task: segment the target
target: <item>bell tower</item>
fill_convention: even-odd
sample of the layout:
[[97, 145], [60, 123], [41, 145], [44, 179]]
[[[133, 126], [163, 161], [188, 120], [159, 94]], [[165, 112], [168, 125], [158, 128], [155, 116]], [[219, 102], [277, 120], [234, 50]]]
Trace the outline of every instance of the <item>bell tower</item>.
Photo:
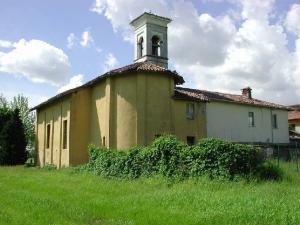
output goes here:
[[135, 50], [134, 59], [135, 62], [143, 62], [147, 61], [161, 66], [168, 69], [168, 47], [167, 26], [171, 21], [171, 19], [155, 15], [154, 14], [145, 12], [140, 16], [135, 19], [130, 23], [134, 28], [135, 32], [134, 41]]

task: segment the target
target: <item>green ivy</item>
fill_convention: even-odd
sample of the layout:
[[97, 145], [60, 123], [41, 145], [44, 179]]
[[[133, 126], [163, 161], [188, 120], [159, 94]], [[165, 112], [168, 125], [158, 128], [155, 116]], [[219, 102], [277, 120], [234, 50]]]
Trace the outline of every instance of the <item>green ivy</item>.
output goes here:
[[89, 147], [89, 163], [78, 168], [79, 171], [89, 171], [99, 175], [108, 177], [137, 178], [141, 176], [146, 176], [161, 175], [167, 177], [177, 177], [182, 178], [193, 177], [197, 177], [205, 175], [211, 178], [219, 178], [232, 180], [236, 177], [267, 179], [278, 179], [281, 175], [279, 169], [274, 166], [265, 163], [260, 153], [260, 149], [251, 145], [240, 144], [236, 144], [223, 140], [210, 138], [200, 140], [195, 146], [189, 146], [177, 140], [175, 136], [169, 135], [165, 135], [158, 138], [148, 147], [136, 147], [123, 151], [119, 151], [111, 149], [101, 148], [91, 145]]

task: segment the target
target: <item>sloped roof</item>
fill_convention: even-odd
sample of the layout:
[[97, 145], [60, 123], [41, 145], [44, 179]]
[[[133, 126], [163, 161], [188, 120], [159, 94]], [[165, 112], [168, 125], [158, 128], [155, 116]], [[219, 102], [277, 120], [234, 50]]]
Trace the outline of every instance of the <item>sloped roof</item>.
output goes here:
[[170, 76], [174, 78], [175, 84], [181, 84], [185, 83], [183, 77], [179, 75], [176, 71], [171, 71], [165, 68], [155, 64], [147, 62], [139, 62], [115, 69], [105, 73], [105, 74], [98, 76], [94, 79], [80, 86], [66, 91], [58, 94], [44, 102], [32, 108], [31, 110], [34, 110], [46, 105], [58, 99], [68, 95], [82, 88], [91, 86], [96, 83], [108, 77], [128, 74], [136, 72], [157, 73]]
[[300, 111], [300, 104], [295, 104], [297, 105], [290, 105], [289, 107], [294, 109], [296, 111]]
[[193, 89], [180, 87], [176, 87], [175, 89], [174, 98], [177, 99], [182, 99], [204, 101], [222, 101], [236, 103], [252, 105], [271, 108], [283, 109], [287, 110], [291, 110], [290, 108], [285, 106], [260, 100], [253, 98], [249, 98], [245, 96], [241, 95], [230, 94], [217, 92], [213, 92], [204, 90]]
[[300, 112], [289, 112], [288, 115], [288, 119], [291, 120], [300, 119]]

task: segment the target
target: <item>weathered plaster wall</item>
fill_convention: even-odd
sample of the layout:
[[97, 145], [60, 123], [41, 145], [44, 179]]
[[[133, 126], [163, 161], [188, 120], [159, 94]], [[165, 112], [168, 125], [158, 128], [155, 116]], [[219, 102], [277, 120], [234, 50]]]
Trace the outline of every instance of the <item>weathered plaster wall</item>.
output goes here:
[[[175, 135], [181, 140], [185, 142], [186, 142], [186, 140], [187, 136], [191, 136], [195, 137], [195, 139], [196, 143], [199, 139], [207, 137], [206, 136], [206, 108], [205, 103], [201, 102], [194, 102], [182, 100], [175, 100], [174, 109], [175, 115], [175, 119], [174, 123], [175, 127]], [[187, 119], [186, 116], [186, 104], [188, 104], [189, 103], [193, 103], [195, 107], [195, 115], [194, 119]]]
[[145, 114], [146, 121], [145, 119], [146, 133], [146, 144], [150, 144], [154, 140], [155, 136], [161, 134], [166, 133], [170, 133], [174, 134], [174, 126], [173, 122], [174, 118], [173, 109], [173, 101], [172, 97], [174, 92], [174, 81], [166, 76], [161, 76], [158, 74], [149, 77], [146, 73], [146, 105], [145, 110], [146, 110]]
[[[221, 102], [208, 102], [206, 107], [207, 123], [207, 137], [216, 137], [226, 139], [235, 142], [259, 142], [268, 143], [266, 142], [275, 143], [289, 143], [288, 123], [287, 122], [288, 118], [286, 110], [273, 110], [268, 108], [258, 107], [246, 105]], [[255, 126], [251, 128], [248, 124], [248, 112], [254, 112], [255, 118]], [[278, 126], [277, 130], [272, 128], [271, 119], [271, 114], [277, 114]]]
[[111, 103], [110, 115], [112, 116], [110, 124], [110, 128], [112, 131], [110, 134], [110, 146], [116, 147], [118, 149], [122, 149], [127, 148], [131, 146], [136, 145], [137, 141], [137, 131], [136, 127], [137, 119], [136, 102], [137, 90], [136, 81], [137, 77], [134, 75], [128, 75], [126, 76], [119, 76], [112, 80], [111, 85]]
[[71, 130], [70, 137], [70, 166], [81, 164], [88, 161], [88, 153], [87, 149], [90, 139], [90, 129], [91, 95], [91, 88], [83, 88], [72, 94], [71, 114], [71, 118], [70, 129]]
[[[39, 165], [43, 165], [46, 163], [55, 165], [59, 168], [65, 166], [69, 166], [69, 149], [62, 149], [62, 120], [67, 119], [69, 125], [70, 117], [70, 98], [65, 98], [57, 102], [41, 109], [37, 110], [37, 128], [36, 132], [37, 140], [37, 161]], [[50, 137], [49, 148], [47, 148], [46, 143], [46, 128], [49, 123], [50, 125]]]
[[90, 126], [90, 143], [95, 145], [98, 146], [102, 146], [103, 137], [106, 143], [107, 142], [108, 132], [107, 134], [109, 124], [107, 112], [108, 112], [107, 108], [106, 87], [106, 83], [107, 82], [103, 81], [92, 88], [91, 93], [91, 105]]
[[137, 74], [129, 74], [106, 79], [100, 82], [92, 88], [91, 115], [91, 137], [90, 142], [99, 145], [103, 145], [103, 138], [105, 136], [106, 146], [113, 148], [123, 149], [137, 145], [146, 145], [152, 142], [156, 134], [170, 133], [174, 133], [173, 123], [172, 100], [174, 85], [173, 81], [170, 77], [153, 73], [139, 73]]

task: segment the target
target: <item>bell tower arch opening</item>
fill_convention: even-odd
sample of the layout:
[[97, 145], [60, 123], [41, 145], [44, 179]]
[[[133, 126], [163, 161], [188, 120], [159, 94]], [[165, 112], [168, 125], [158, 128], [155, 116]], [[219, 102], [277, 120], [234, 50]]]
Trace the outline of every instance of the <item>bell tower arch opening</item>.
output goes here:
[[140, 16], [135, 19], [130, 23], [133, 27], [135, 31], [135, 47], [134, 62], [148, 62], [159, 65], [165, 68], [168, 68], [168, 35], [167, 31], [168, 25], [171, 21], [171, 19], [155, 15], [154, 14], [145, 12]]

